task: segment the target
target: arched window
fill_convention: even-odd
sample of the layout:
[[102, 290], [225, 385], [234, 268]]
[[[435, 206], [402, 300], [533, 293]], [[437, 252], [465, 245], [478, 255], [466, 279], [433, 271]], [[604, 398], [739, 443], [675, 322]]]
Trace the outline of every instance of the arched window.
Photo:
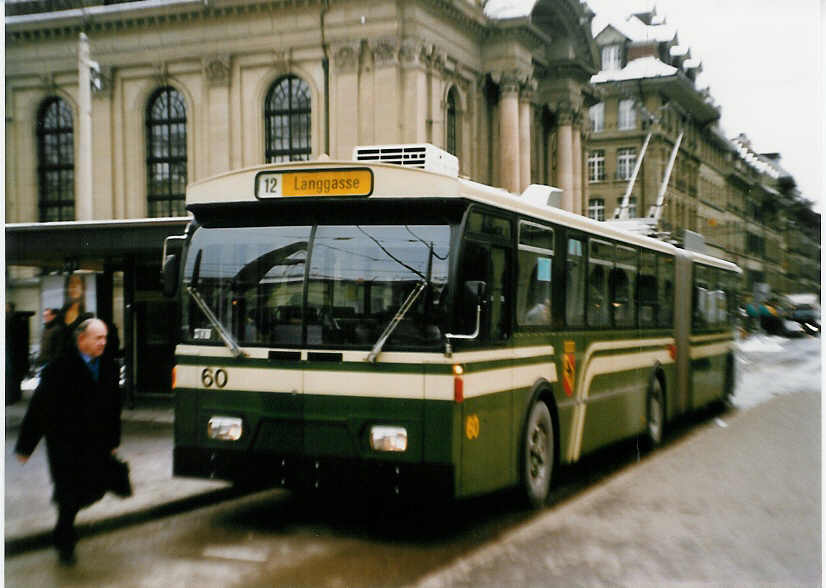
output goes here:
[[41, 107], [37, 119], [38, 174], [39, 184], [39, 216], [41, 222], [74, 220], [74, 148], [72, 111], [66, 101], [57, 97], [46, 99]]
[[148, 102], [146, 118], [147, 172], [147, 200], [149, 217], [185, 216], [185, 194], [187, 182], [187, 153], [186, 106], [182, 95], [172, 87], [167, 86], [156, 91]]
[[457, 124], [457, 105], [456, 88], [451, 88], [447, 96], [446, 121], [446, 147], [448, 152], [454, 155], [458, 156]]
[[309, 86], [306, 82], [295, 76], [286, 76], [276, 81], [268, 92], [265, 103], [266, 149], [264, 154], [268, 163], [302, 160], [308, 160], [311, 153], [311, 102]]

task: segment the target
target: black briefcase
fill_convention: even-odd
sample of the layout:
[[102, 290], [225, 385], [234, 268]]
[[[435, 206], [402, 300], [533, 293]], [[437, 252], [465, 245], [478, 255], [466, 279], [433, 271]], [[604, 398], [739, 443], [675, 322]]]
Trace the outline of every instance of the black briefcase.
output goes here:
[[132, 488], [129, 475], [129, 465], [114, 455], [110, 455], [107, 461], [107, 467], [106, 478], [108, 490], [121, 497], [127, 497], [132, 496]]

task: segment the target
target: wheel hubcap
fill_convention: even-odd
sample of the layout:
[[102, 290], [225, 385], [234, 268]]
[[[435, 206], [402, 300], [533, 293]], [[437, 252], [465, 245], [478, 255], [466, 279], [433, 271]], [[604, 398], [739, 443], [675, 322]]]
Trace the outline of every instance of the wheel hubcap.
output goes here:
[[547, 432], [541, 427], [537, 426], [533, 431], [530, 440], [529, 454], [530, 456], [530, 475], [533, 480], [538, 481], [544, 478], [548, 462], [547, 449]]

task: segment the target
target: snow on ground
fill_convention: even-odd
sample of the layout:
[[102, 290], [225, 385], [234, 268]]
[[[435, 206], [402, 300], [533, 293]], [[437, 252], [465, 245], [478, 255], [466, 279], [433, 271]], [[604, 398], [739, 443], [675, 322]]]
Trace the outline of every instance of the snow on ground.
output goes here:
[[738, 408], [748, 409], [763, 403], [774, 397], [801, 392], [820, 392], [822, 380], [821, 369], [821, 347], [820, 338], [806, 337], [798, 339], [789, 339], [776, 336], [754, 335], [736, 343], [737, 371], [737, 382], [734, 403]]

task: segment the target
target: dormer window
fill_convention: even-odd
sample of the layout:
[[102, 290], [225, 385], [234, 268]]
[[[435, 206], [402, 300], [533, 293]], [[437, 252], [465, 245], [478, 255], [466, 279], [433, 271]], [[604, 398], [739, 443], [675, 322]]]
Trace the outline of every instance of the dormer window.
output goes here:
[[622, 67], [622, 44], [613, 44], [602, 47], [602, 70], [607, 71], [619, 71]]

